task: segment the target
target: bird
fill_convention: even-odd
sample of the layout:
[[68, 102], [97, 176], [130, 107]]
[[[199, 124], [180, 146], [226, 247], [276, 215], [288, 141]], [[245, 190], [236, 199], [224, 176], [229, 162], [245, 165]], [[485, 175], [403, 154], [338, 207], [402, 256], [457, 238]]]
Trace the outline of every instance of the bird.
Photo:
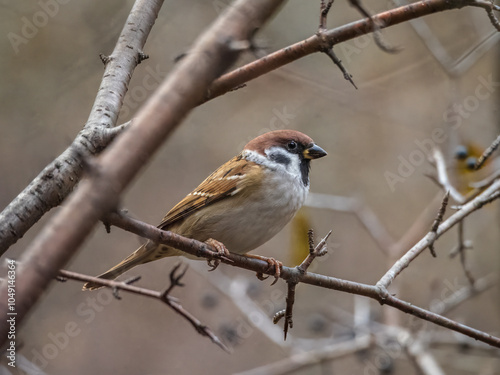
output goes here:
[[[308, 136], [298, 131], [282, 129], [265, 133], [251, 140], [240, 153], [218, 168], [195, 189], [169, 211], [158, 226], [158, 228], [209, 244], [222, 253], [230, 252], [244, 254], [260, 246], [276, 235], [294, 216], [306, 199], [309, 189], [310, 160], [324, 157], [328, 154]], [[136, 266], [166, 257], [183, 255], [187, 257], [195, 257], [169, 246], [149, 240], [117, 265], [97, 277], [105, 279], [114, 279]], [[99, 283], [89, 282], [83, 286], [83, 290], [92, 290], [101, 287]], [[253, 257], [263, 259], [276, 266], [276, 272], [279, 272], [278, 263], [274, 259], [253, 255]]]

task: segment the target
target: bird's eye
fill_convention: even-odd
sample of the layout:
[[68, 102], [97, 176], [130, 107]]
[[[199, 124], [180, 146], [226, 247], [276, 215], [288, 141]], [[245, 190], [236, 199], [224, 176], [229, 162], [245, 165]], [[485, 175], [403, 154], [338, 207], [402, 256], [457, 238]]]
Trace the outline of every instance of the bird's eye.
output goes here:
[[297, 143], [294, 141], [290, 141], [287, 145], [288, 149], [291, 150], [295, 150], [297, 147]]

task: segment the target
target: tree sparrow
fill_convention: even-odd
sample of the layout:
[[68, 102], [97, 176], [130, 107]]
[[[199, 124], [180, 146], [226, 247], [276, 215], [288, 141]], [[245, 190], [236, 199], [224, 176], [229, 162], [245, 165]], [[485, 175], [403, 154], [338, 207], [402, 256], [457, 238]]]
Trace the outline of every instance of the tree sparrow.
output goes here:
[[[310, 161], [328, 155], [325, 151], [314, 143], [312, 139], [305, 134], [292, 130], [278, 130], [263, 134], [249, 142], [241, 153], [224, 164], [203, 181], [199, 186], [168, 212], [158, 227], [198, 241], [204, 241], [213, 246], [220, 252], [231, 252], [242, 254], [259, 247], [277, 234], [292, 218], [305, 201], [309, 188]], [[148, 241], [120, 263], [98, 277], [106, 279], [113, 279], [135, 266], [165, 257], [182, 255], [195, 258], [169, 246]], [[90, 282], [84, 285], [83, 290], [93, 290], [101, 286]], [[259, 257], [269, 261], [276, 266], [276, 271], [279, 275], [278, 263], [271, 258]]]

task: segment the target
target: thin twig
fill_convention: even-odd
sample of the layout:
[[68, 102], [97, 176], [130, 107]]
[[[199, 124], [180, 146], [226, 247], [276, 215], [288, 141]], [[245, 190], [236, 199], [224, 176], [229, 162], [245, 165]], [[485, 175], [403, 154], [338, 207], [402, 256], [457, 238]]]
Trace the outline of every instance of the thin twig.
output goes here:
[[324, 345], [312, 350], [302, 351], [298, 351], [287, 358], [281, 359], [276, 362], [257, 367], [234, 375], [286, 375], [294, 373], [300, 373], [300, 370], [306, 369], [318, 364], [349, 356], [369, 349], [372, 343], [371, 335], [366, 334], [358, 336], [347, 342], [337, 342]]
[[500, 189], [500, 180], [497, 180], [480, 194], [461, 207], [461, 209], [440, 224], [436, 232], [436, 238], [434, 238], [434, 233], [429, 233], [416, 244], [388, 270], [385, 274], [377, 283], [377, 285], [383, 288], [387, 288], [398, 275], [423, 251], [428, 247], [432, 239], [434, 241], [473, 212], [479, 209], [485, 204], [489, 202], [492, 194], [496, 194]]
[[498, 147], [500, 144], [500, 134], [493, 142], [484, 152], [479, 158], [476, 163], [474, 167], [475, 171], [476, 170], [482, 167], [482, 166], [485, 162]]
[[401, 51], [401, 47], [396, 47], [392, 46], [385, 41], [382, 35], [380, 26], [375, 20], [371, 14], [365, 9], [360, 0], [349, 0], [352, 6], [356, 8], [362, 15], [368, 18], [372, 25], [373, 29], [373, 34], [374, 40], [377, 46], [384, 52], [393, 54]]
[[471, 286], [474, 286], [475, 282], [475, 280], [468, 266], [465, 253], [468, 247], [465, 245], [464, 236], [464, 222], [462, 221], [457, 224], [458, 230], [458, 250], [457, 250], [460, 256], [460, 261], [465, 274]]
[[313, 261], [317, 257], [321, 257], [327, 253], [327, 248], [326, 243], [328, 239], [332, 233], [331, 229], [324, 238], [315, 246], [314, 245], [313, 233], [312, 229], [308, 231], [309, 239], [309, 253], [302, 263], [296, 267], [303, 275], [305, 273]]
[[334, 0], [328, 0], [328, 3], [325, 3], [325, 0], [321, 0], [320, 7], [320, 16], [319, 29], [320, 31], [326, 29], [327, 17], [330, 10], [333, 4]]
[[448, 297], [442, 300], [439, 305], [439, 310], [433, 311], [442, 315], [446, 315], [458, 307], [463, 303], [488, 290], [496, 285], [498, 281], [498, 276], [494, 274], [490, 274], [477, 280], [472, 284], [467, 285], [460, 289], [455, 291]]
[[160, 300], [169, 306], [177, 313], [187, 320], [196, 330], [200, 334], [209, 338], [214, 343], [226, 352], [230, 353], [230, 351], [214, 333], [207, 326], [202, 324], [199, 320], [186, 310], [177, 301], [177, 300], [169, 295], [174, 286], [181, 286], [180, 280], [186, 271], [186, 268], [179, 274], [175, 274], [181, 265], [179, 263], [170, 273], [171, 284], [168, 288], [161, 292], [148, 289], [113, 280], [109, 280], [65, 270], [60, 270], [58, 275], [65, 278], [79, 281], [96, 283], [114, 290], [122, 290], [131, 293]]
[[437, 230], [443, 219], [445, 213], [449, 198], [449, 191], [447, 191], [442, 201], [441, 206], [431, 228], [431, 232], [429, 233], [433, 234], [431, 241], [429, 244], [429, 249], [433, 257], [437, 257], [437, 255], [434, 248], [434, 243], [436, 239], [437, 235]]
[[333, 63], [339, 68], [343, 74], [345, 79], [349, 81], [355, 88], [355, 89], [359, 89], [358, 88], [354, 82], [352, 76], [343, 65], [341, 60], [337, 57], [333, 50], [333, 48], [330, 48], [323, 52], [333, 61]]
[[495, 5], [493, 0], [486, 1], [478, 0], [471, 0], [468, 5], [485, 9], [492, 25], [499, 31], [500, 31], [500, 22], [495, 15], [493, 11], [500, 11], [500, 7], [497, 5]]
[[[280, 311], [274, 315], [273, 320], [274, 324], [278, 323], [281, 318], [285, 317], [284, 328], [284, 339], [286, 340], [289, 328], [293, 328], [293, 307], [295, 300], [295, 288], [298, 283], [298, 280], [288, 280], [287, 282], [288, 288], [286, 300], [286, 306], [285, 310]], [[309, 253], [302, 263], [298, 266], [296, 268], [299, 272], [302, 275], [306, 273], [313, 260], [317, 257], [321, 257], [327, 253], [326, 243], [332, 232], [331, 230], [315, 247], [314, 242], [314, 233], [311, 228], [308, 232]]]
[[446, 163], [444, 157], [442, 153], [438, 148], [434, 148], [433, 152], [431, 156], [432, 160], [435, 164], [436, 169], [437, 173], [437, 183], [450, 193], [451, 197], [458, 203], [464, 203], [467, 199], [461, 194], [458, 191], [451, 183], [448, 176]]
[[493, 172], [493, 173], [482, 180], [470, 183], [469, 186], [475, 189], [481, 189], [485, 188], [493, 183], [496, 179], [500, 178], [500, 169], [497, 170]]
[[286, 307], [284, 317], [285, 318], [283, 331], [284, 333], [284, 340], [286, 340], [289, 328], [293, 328], [293, 307], [295, 300], [295, 290], [297, 283], [289, 281], [287, 283], [288, 289], [287, 287]]
[[320, 11], [320, 21], [318, 31], [316, 35], [320, 37], [323, 42], [324, 46], [320, 50], [325, 53], [340, 70], [343, 74], [345, 79], [348, 80], [357, 90], [357, 87], [354, 82], [351, 75], [343, 65], [341, 60], [337, 57], [333, 49], [333, 44], [328, 42], [324, 34], [326, 30], [327, 15], [333, 3], [333, 0], [328, 0], [328, 3], [325, 3], [325, 0], [321, 0]]

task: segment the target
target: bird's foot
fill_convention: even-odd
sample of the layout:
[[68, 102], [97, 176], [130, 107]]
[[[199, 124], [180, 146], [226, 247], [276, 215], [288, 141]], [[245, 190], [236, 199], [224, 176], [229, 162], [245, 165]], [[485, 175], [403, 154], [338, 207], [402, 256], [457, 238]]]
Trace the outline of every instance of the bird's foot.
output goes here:
[[[281, 273], [281, 269], [283, 265], [281, 261], [279, 261], [272, 257], [267, 257], [259, 255], [253, 254], [246, 254], [246, 256], [252, 258], [261, 260], [266, 261], [269, 265], [269, 270], [270, 268], [271, 270], [273, 266], [275, 271], [274, 276], [275, 279], [271, 285], [273, 285], [277, 282], [280, 277]], [[261, 273], [257, 273], [257, 278], [260, 280], [265, 280], [270, 276], [265, 276]]]
[[[211, 238], [207, 240], [206, 239], [205, 243], [210, 246], [216, 249], [216, 251], [219, 257], [224, 258], [225, 255], [229, 255], [229, 250], [226, 248], [224, 244], [218, 241]], [[216, 269], [220, 263], [220, 259], [207, 259], [207, 264], [212, 268], [208, 271], [210, 272]]]

